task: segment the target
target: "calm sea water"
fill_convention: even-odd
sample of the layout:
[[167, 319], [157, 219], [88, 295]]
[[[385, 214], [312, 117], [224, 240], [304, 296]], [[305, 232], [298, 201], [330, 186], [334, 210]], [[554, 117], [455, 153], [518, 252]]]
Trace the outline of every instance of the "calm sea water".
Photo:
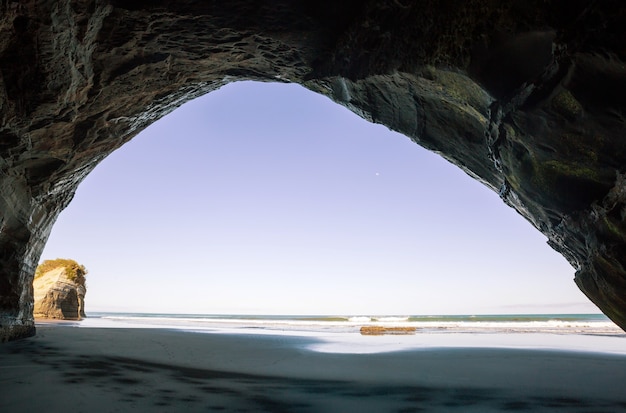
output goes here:
[[501, 333], [505, 332], [528, 333], [536, 332], [545, 333], [580, 334], [608, 335], [623, 334], [622, 330], [602, 314], [517, 314], [495, 315], [422, 315], [400, 316], [366, 316], [362, 315], [342, 316], [258, 315], [167, 314], [163, 313], [115, 313], [93, 312], [88, 314], [88, 318], [80, 323], [83, 327], [159, 327], [192, 330], [244, 329], [249, 330], [324, 332], [358, 332], [362, 326], [415, 327], [418, 332], [431, 333], [444, 333], [448, 332], [463, 333], [488, 332]]

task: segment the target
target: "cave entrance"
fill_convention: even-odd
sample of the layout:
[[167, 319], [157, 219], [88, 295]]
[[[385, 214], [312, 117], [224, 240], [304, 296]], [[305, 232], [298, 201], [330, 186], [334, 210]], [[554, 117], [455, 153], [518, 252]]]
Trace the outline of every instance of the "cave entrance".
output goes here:
[[123, 148], [107, 158], [83, 181], [71, 205], [61, 214], [41, 258], [73, 257], [89, 269], [86, 311], [295, 314], [435, 314], [597, 312], [571, 281], [573, 270], [565, 260], [545, 244], [545, 238], [494, 193], [441, 158], [412, 143], [408, 138], [366, 121], [324, 97], [296, 85], [243, 82], [230, 85], [188, 103], [146, 129]]

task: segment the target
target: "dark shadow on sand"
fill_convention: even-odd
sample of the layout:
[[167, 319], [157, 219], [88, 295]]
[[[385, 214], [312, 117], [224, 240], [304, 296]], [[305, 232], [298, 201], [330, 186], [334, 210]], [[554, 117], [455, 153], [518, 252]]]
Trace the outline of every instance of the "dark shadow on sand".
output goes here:
[[596, 399], [549, 397], [524, 397], [513, 392], [500, 389], [451, 387], [403, 386], [382, 383], [376, 384], [358, 381], [317, 380], [260, 375], [187, 367], [126, 357], [72, 354], [59, 348], [32, 340], [7, 344], [6, 352], [24, 357], [40, 365], [52, 368], [59, 376], [59, 380], [67, 386], [67, 391], [87, 390], [104, 392], [110, 395], [111, 401], [122, 411], [140, 406], [142, 411], [227, 412], [301, 412], [368, 411], [407, 413], [412, 412], [465, 412], [471, 407], [474, 411], [497, 412], [535, 412], [612, 413], [626, 411], [626, 403]]

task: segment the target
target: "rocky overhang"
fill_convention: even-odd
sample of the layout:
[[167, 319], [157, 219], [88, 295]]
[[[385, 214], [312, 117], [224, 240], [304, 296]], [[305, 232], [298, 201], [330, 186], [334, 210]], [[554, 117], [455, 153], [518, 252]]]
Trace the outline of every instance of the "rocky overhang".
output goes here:
[[596, 2], [540, 0], [497, 2], [482, 0], [454, 1], [367, 0], [363, 1], [164, 1], [28, 0], [0, 2], [0, 340], [33, 335], [33, 273], [57, 215], [69, 204], [78, 185], [99, 162], [146, 127], [185, 102], [234, 81], [294, 82], [327, 96], [362, 117], [405, 134], [416, 143], [439, 154], [496, 192], [549, 239], [549, 244], [572, 264], [577, 285], [601, 310], [620, 326], [626, 329], [626, 141], [624, 137], [626, 113], [626, 7], [618, 0]]

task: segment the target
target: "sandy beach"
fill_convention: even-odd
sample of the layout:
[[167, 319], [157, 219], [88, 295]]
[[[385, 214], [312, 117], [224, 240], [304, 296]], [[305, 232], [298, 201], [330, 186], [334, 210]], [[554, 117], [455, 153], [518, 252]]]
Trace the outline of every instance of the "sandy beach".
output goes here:
[[104, 329], [48, 325], [39, 327], [35, 338], [0, 345], [0, 411], [5, 412], [215, 412], [568, 412], [626, 412], [626, 356], [599, 353], [496, 348], [433, 348], [364, 354], [344, 354], [313, 351], [317, 338], [301, 336], [233, 334], [206, 334], [160, 329]]

